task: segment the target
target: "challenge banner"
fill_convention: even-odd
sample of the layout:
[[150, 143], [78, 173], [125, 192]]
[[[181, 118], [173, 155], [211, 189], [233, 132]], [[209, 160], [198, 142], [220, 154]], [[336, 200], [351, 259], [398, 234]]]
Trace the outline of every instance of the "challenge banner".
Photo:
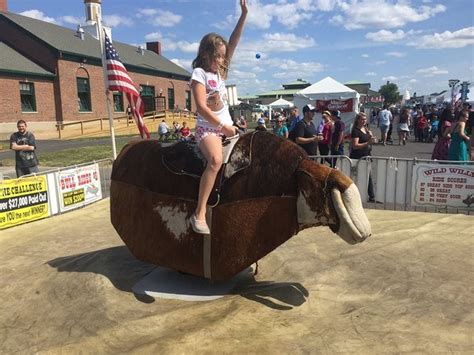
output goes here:
[[98, 164], [94, 164], [86, 166], [64, 170], [57, 173], [57, 181], [59, 193], [60, 211], [62, 212], [74, 209], [99, 200], [102, 198], [101, 189], [100, 176]]
[[440, 165], [418, 164], [413, 168], [412, 187], [412, 204], [418, 206], [447, 206], [457, 208], [474, 208], [474, 166], [458, 165]]
[[325, 110], [338, 110], [342, 112], [352, 112], [353, 110], [353, 99], [343, 100], [339, 100], [333, 99], [335, 100], [316, 100], [316, 108], [318, 112], [322, 112]]
[[28, 222], [44, 218], [49, 216], [48, 196], [46, 176], [37, 176], [18, 179], [6, 180], [0, 181], [0, 229], [2, 229]]

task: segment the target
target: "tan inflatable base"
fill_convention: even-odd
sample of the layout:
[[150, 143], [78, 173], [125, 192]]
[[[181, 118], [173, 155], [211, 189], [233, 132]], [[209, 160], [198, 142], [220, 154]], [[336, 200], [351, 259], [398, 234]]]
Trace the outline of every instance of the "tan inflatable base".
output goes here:
[[0, 352], [97, 353], [201, 353], [205, 352], [234, 353], [371, 353], [404, 352], [432, 353], [439, 352], [469, 353], [473, 351], [473, 263], [472, 216], [367, 210], [374, 236], [360, 245], [349, 246], [325, 228], [305, 230], [259, 261], [259, 274], [236, 286], [232, 293], [214, 301], [199, 302], [159, 299], [133, 294], [132, 287], [155, 267], [135, 260], [124, 246], [109, 222], [109, 201], [105, 200], [78, 211], [6, 230], [0, 231]]

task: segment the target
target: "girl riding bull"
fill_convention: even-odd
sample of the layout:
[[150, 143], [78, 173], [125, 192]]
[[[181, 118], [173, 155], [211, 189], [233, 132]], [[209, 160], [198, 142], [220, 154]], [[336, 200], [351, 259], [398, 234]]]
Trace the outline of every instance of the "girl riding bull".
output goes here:
[[190, 220], [193, 230], [200, 234], [209, 234], [210, 230], [206, 221], [206, 205], [218, 173], [222, 165], [222, 136], [232, 137], [237, 133], [229, 112], [225, 83], [224, 81], [227, 77], [230, 62], [241, 36], [248, 10], [246, 0], [240, 0], [241, 15], [234, 30], [231, 35], [228, 43], [219, 34], [209, 33], [202, 38], [197, 55], [192, 64], [194, 68], [191, 79], [191, 88], [196, 103], [198, 115], [196, 129], [196, 140], [202, 153], [207, 161], [207, 166], [200, 180], [198, 201], [196, 211]]

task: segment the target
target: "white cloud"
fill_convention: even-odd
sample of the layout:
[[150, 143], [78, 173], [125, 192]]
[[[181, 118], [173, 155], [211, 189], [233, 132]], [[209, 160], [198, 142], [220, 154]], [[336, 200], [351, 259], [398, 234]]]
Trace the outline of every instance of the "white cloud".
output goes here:
[[364, 74], [367, 76], [374, 76], [378, 75], [374, 72], [368, 72]]
[[419, 74], [421, 74], [426, 77], [431, 77], [437, 75], [441, 75], [450, 73], [447, 70], [438, 68], [437, 66], [433, 66], [431, 67], [417, 70], [416, 72]]
[[79, 17], [72, 16], [66, 15], [67, 16], [63, 16], [59, 17], [58, 21], [61, 23], [65, 23], [75, 25], [83, 24], [84, 23], [84, 19]]
[[415, 83], [419, 81], [416, 79], [411, 79], [410, 78], [409, 83]]
[[28, 10], [20, 13], [20, 15], [26, 16], [32, 18], [43, 21], [53, 23], [58, 23], [55, 19], [47, 16], [41, 11], [36, 9], [31, 9], [33, 10]]
[[321, 11], [332, 11], [335, 7], [337, 3], [337, 0], [316, 0], [315, 4], [317, 9]]
[[316, 62], [297, 62], [293, 60], [283, 59], [285, 60], [277, 59], [272, 59], [268, 61], [268, 65], [277, 69], [277, 72], [273, 76], [274, 78], [283, 79], [290, 79], [310, 77], [314, 76], [315, 73], [323, 71], [325, 68], [323, 64]]
[[361, 57], [364, 58], [368, 58], [371, 56], [368, 54], [362, 54]]
[[299, 37], [292, 33], [268, 33], [263, 35], [263, 39], [260, 44], [262, 49], [263, 49], [267, 52], [273, 51], [274, 52], [290, 52], [312, 47], [315, 45], [314, 39], [309, 37]]
[[179, 66], [189, 71], [192, 71], [192, 60], [180, 59], [172, 58], [174, 59], [170, 59], [170, 61]]
[[384, 82], [389, 81], [391, 82], [398, 81], [398, 77], [394, 76], [389, 76], [385, 77], [381, 77], [383, 78], [381, 80]]
[[393, 32], [386, 30], [379, 30], [381, 31], [374, 32], [370, 32], [365, 35], [366, 38], [375, 42], [389, 42], [398, 41], [403, 39], [410, 35], [414, 34], [414, 31], [412, 30], [405, 32], [402, 30], [397, 30]]
[[163, 36], [161, 32], [153, 32], [146, 35], [145, 34], [145, 39], [148, 41], [155, 41], [162, 40], [163, 38]]
[[365, 28], [391, 28], [402, 27], [408, 23], [424, 21], [434, 16], [439, 13], [446, 11], [446, 7], [440, 4], [428, 6], [429, 5], [422, 5], [417, 8], [411, 5], [409, 0], [400, 0], [394, 3], [384, 0], [352, 0], [348, 1], [341, 1], [337, 4], [343, 15], [337, 15], [333, 17], [333, 21], [349, 30]]
[[139, 9], [137, 15], [137, 17], [141, 17], [143, 16], [147, 17], [156, 15], [157, 14], [157, 10], [156, 9], [146, 8], [144, 9]]
[[234, 70], [231, 69], [231, 74], [234, 79], [256, 79], [257, 77], [258, 76], [254, 73], [247, 71], [241, 71], [236, 69]]
[[[246, 22], [247, 26], [259, 29], [267, 29], [271, 27], [273, 21], [276, 21], [288, 29], [293, 29], [304, 24], [320, 11], [325, 12], [334, 10], [339, 0], [296, 0], [292, 2], [285, 0], [279, 0], [272, 4], [265, 4], [260, 0], [254, 0], [248, 3], [249, 10]], [[240, 15], [240, 9], [237, 5], [235, 15], [229, 15], [222, 21], [213, 25], [219, 29], [230, 29], [234, 27], [237, 20]]]
[[104, 15], [103, 17], [104, 23], [111, 27], [125, 26], [128, 27], [132, 26], [135, 23], [128, 17], [127, 17], [116, 15]]
[[384, 60], [381, 60], [377, 61], [371, 64], [376, 65], [381, 65], [386, 64], [386, 61]]
[[[302, 50], [313, 47], [315, 45], [315, 41], [311, 38], [307, 37], [300, 37], [290, 33], [268, 33], [263, 35], [260, 40], [248, 41], [245, 40], [240, 43], [236, 50], [231, 67], [239, 66], [239, 70], [253, 70], [256, 68], [260, 68], [257, 70], [264, 71], [268, 65], [274, 65], [274, 60], [276, 60], [280, 63], [281, 59], [276, 59], [275, 54], [278, 53], [297, 52], [298, 50]], [[257, 53], [260, 54], [260, 59], [255, 58]]]
[[154, 26], [161, 27], [173, 27], [181, 22], [182, 16], [174, 13], [170, 11], [158, 9], [148, 8], [143, 9], [139, 9], [137, 15], [138, 18], [145, 17], [146, 22]]
[[386, 53], [387, 56], [398, 57], [396, 58], [401, 58], [406, 56], [406, 53], [404, 52], [393, 51], [391, 52]]
[[152, 24], [156, 26], [167, 27], [173, 27], [182, 21], [182, 17], [183, 16], [175, 14], [169, 11], [159, 10], [158, 10], [156, 15], [152, 21]]
[[161, 32], [153, 32], [145, 35], [145, 41], [159, 41], [161, 44], [163, 52], [179, 50], [186, 53], [190, 53], [197, 54], [199, 46], [199, 42], [195, 42], [191, 43], [186, 41], [177, 41], [172, 38], [164, 37]]
[[445, 49], [443, 48], [461, 48], [470, 45], [474, 44], [474, 27], [467, 27], [454, 32], [446, 31], [442, 33], [435, 33], [432, 35], [426, 35], [422, 36], [415, 41], [409, 42], [408, 45], [413, 46], [420, 48]]

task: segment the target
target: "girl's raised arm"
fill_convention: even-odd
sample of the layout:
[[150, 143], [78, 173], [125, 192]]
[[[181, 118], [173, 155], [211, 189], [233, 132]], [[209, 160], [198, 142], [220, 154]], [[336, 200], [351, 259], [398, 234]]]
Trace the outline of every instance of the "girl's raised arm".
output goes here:
[[241, 15], [236, 25], [236, 26], [229, 39], [227, 56], [229, 63], [232, 58], [243, 31], [244, 25], [246, 18], [248, 10], [247, 5], [247, 0], [240, 0], [241, 11]]

